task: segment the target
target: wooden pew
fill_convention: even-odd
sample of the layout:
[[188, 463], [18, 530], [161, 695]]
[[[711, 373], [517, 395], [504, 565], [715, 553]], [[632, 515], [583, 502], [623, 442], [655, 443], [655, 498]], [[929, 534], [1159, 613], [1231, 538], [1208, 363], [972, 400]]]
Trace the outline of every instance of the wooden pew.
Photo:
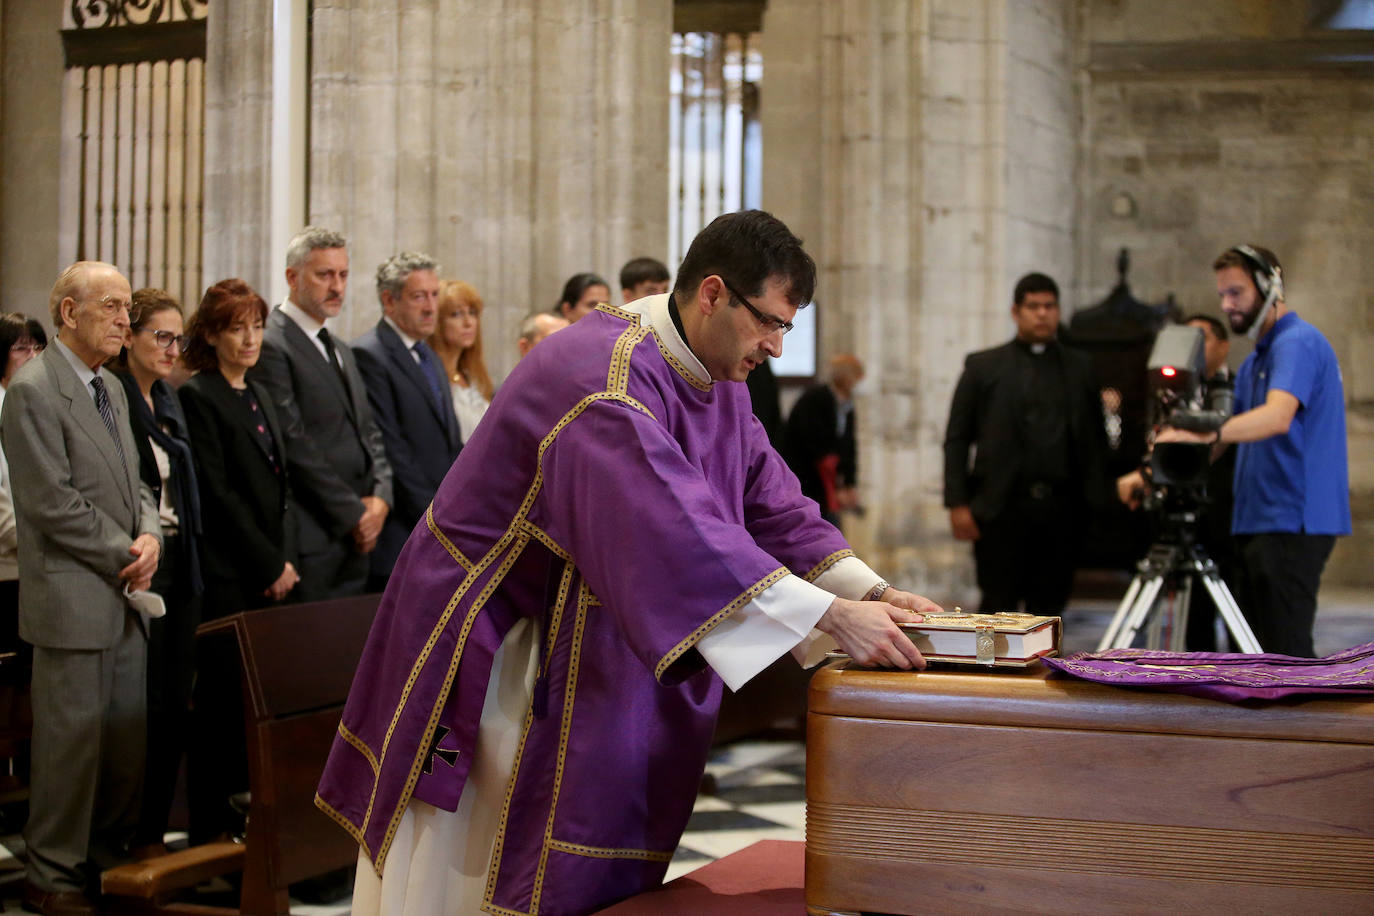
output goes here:
[[187, 856], [201, 846], [157, 859], [107, 870], [101, 878], [109, 912], [211, 913], [213, 908], [164, 903], [173, 892], [233, 868], [223, 868], [235, 855], [242, 863], [243, 877], [239, 911], [250, 916], [275, 916], [289, 913], [288, 885], [355, 863], [358, 853], [356, 843], [313, 805], [315, 791], [351, 682], [381, 596], [368, 596], [248, 611], [201, 625], [200, 640], [235, 639], [241, 661], [251, 800], [245, 844], [234, 851], [235, 844], [206, 844], [219, 849], [208, 858]]

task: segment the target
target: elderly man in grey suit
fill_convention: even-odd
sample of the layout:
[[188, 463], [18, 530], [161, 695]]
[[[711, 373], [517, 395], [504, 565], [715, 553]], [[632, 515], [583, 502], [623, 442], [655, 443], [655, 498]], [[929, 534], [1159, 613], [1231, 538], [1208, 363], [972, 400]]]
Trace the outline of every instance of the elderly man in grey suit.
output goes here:
[[55, 343], [20, 371], [7, 391], [0, 428], [13, 479], [20, 566], [19, 633], [33, 647], [33, 724], [30, 814], [24, 835], [29, 855], [25, 903], [43, 914], [95, 913], [85, 889], [98, 869], [117, 861], [138, 815], [144, 753], [146, 632], [142, 618], [125, 600], [125, 593], [147, 589], [158, 564], [161, 546], [157, 508], [150, 490], [138, 477], [138, 458], [123, 387], [101, 364], [119, 352], [129, 330], [130, 285], [115, 267], [99, 262], [77, 262], [60, 275], [50, 295], [51, 316], [58, 331]]
[[350, 348], [325, 329], [325, 321], [340, 314], [347, 285], [349, 261], [344, 236], [327, 229], [307, 226], [290, 241], [285, 259], [289, 298], [269, 314], [259, 362], [247, 377], [267, 388], [285, 428], [289, 457], [288, 474], [301, 511], [299, 515], [300, 582], [296, 593], [303, 602], [363, 594], [367, 586], [370, 559], [393, 501], [391, 468]]

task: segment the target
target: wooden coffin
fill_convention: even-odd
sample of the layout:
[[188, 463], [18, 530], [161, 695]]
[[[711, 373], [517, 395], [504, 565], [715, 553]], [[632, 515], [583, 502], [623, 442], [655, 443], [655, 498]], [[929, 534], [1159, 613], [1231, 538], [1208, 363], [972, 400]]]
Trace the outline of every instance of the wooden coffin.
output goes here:
[[808, 696], [806, 894], [808, 913], [1307, 913], [1374, 913], [1374, 700], [1344, 697], [1243, 706], [1174, 694], [1117, 688], [1047, 674], [1047, 668], [913, 672], [851, 670], [836, 662], [814, 676]]

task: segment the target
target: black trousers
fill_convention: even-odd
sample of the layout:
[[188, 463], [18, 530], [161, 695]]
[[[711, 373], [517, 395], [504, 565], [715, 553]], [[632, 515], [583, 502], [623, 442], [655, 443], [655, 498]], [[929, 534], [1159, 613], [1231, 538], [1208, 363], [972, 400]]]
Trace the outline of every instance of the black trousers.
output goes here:
[[182, 758], [188, 746], [191, 722], [191, 696], [195, 670], [195, 633], [200, 621], [200, 597], [192, 591], [180, 536], [165, 536], [160, 563], [152, 582], [151, 590], [162, 596], [167, 607], [167, 615], [149, 621], [147, 688], [148, 704], [147, 749], [144, 789], [135, 843], [140, 845], [161, 842], [166, 830]]
[[981, 536], [973, 544], [978, 583], [982, 596], [980, 609], [986, 612], [1018, 610], [1022, 605], [1027, 613], [1054, 615], [1061, 614], [1070, 596], [1081, 534], [1079, 507], [1050, 493], [1038, 498], [1027, 495], [1013, 503], [992, 520], [977, 519]]
[[1239, 536], [1237, 540], [1241, 556], [1242, 580], [1237, 600], [1263, 651], [1299, 657], [1314, 657], [1313, 630], [1320, 579], [1335, 542], [1335, 536], [1294, 533], [1264, 533]]
[[294, 602], [308, 602], [330, 600], [364, 594], [368, 591], [370, 556], [356, 552], [350, 535], [332, 543], [322, 551], [311, 553], [302, 552], [296, 564], [300, 580], [290, 600]]
[[[1216, 632], [1217, 611], [1215, 603], [1203, 584], [1200, 577], [1195, 577], [1192, 588], [1185, 642], [1187, 651], [1206, 652], [1225, 651], [1236, 652], [1240, 649], [1228, 633], [1219, 650]], [[1214, 562], [1222, 580], [1239, 604], [1242, 575], [1233, 536], [1228, 534], [1223, 537], [1210, 536], [1202, 540], [1202, 547]]]

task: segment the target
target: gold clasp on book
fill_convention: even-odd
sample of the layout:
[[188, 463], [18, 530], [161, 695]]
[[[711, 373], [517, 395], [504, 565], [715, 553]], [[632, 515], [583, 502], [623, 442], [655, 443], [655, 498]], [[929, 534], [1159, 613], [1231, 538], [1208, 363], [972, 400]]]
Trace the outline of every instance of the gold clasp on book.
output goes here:
[[976, 645], [976, 660], [978, 664], [992, 666], [995, 662], [995, 627], [990, 625], [975, 625]]

